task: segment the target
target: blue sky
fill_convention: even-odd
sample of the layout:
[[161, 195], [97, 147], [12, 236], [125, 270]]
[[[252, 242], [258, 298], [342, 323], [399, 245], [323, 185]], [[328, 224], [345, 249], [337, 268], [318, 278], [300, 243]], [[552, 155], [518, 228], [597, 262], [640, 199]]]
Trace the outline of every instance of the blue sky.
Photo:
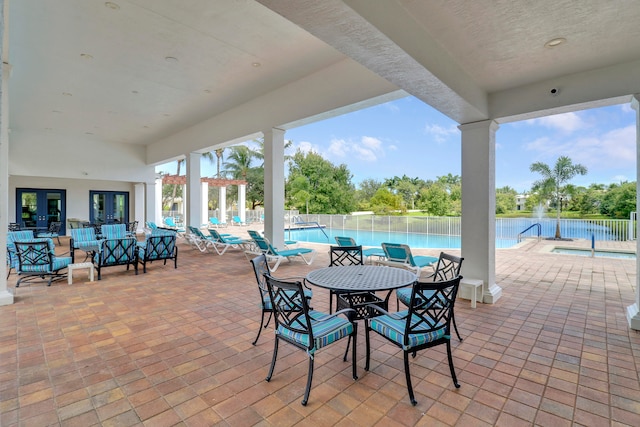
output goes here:
[[[345, 163], [353, 175], [353, 182], [357, 184], [368, 177], [382, 181], [389, 177], [406, 175], [426, 180], [449, 174], [461, 175], [461, 157], [460, 134], [456, 123], [414, 97], [409, 97], [286, 131], [285, 138], [293, 141], [293, 149], [314, 150], [335, 165]], [[529, 172], [529, 166], [537, 160], [552, 165], [559, 156], [565, 155], [588, 168], [588, 175], [574, 178], [571, 184], [587, 186], [592, 183], [608, 184], [636, 180], [635, 112], [627, 104], [562, 114], [501, 125], [496, 134], [496, 187], [510, 186], [519, 192], [528, 191], [540, 175]], [[203, 164], [203, 175], [210, 176], [215, 173], [215, 166]]]

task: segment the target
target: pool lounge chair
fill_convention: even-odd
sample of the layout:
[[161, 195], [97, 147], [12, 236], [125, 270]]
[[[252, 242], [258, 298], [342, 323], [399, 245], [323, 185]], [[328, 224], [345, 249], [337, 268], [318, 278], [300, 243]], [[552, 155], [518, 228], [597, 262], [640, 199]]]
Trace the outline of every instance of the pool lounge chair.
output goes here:
[[247, 225], [247, 223], [242, 221], [240, 217], [238, 216], [234, 216], [233, 215], [232, 220], [233, 225], [242, 226]]
[[209, 224], [211, 227], [218, 228], [222, 228], [227, 227], [227, 223], [225, 222], [220, 222], [218, 218], [216, 217], [210, 217], [209, 220]]
[[209, 248], [214, 247], [214, 239], [210, 236], [205, 235], [203, 232], [196, 227], [192, 226], [188, 226], [189, 233], [185, 237], [187, 241], [201, 252], [207, 252]]
[[[362, 253], [365, 259], [369, 264], [373, 264], [373, 257], [380, 259], [387, 257], [384, 251], [381, 247], [373, 247], [371, 248], [363, 249]], [[358, 246], [354, 239], [350, 237], [340, 236], [335, 236], [335, 240], [339, 246]]]
[[245, 240], [235, 236], [224, 235], [220, 234], [217, 230], [213, 229], [208, 229], [209, 232], [212, 238], [213, 244], [214, 242], [213, 248], [219, 255], [223, 255], [229, 248], [236, 248], [245, 249], [249, 248], [252, 243], [252, 240]]
[[382, 260], [377, 260], [376, 263], [380, 265], [386, 265], [408, 269], [414, 272], [419, 278], [422, 269], [426, 267], [432, 267], [437, 263], [438, 259], [437, 257], [427, 256], [413, 256], [410, 248], [407, 244], [389, 243], [382, 243], [382, 248], [385, 253], [386, 259]]
[[252, 239], [256, 246], [256, 247], [245, 250], [245, 256], [250, 259], [262, 253], [266, 255], [268, 262], [273, 262], [274, 264], [270, 266], [271, 272], [275, 272], [282, 261], [282, 260], [287, 259], [291, 262], [291, 258], [300, 257], [307, 265], [311, 265], [316, 255], [316, 251], [314, 249], [306, 248], [298, 248], [283, 250], [277, 250], [269, 241], [266, 237], [258, 236]]
[[[247, 231], [249, 235], [253, 240], [254, 237], [261, 238], [263, 237], [258, 231], [254, 230], [247, 230]], [[298, 242], [294, 240], [286, 240], [285, 239], [284, 244], [287, 249], [290, 249], [290, 246], [297, 246]]]
[[180, 226], [174, 221], [173, 217], [167, 217], [163, 219], [163, 220], [166, 226], [170, 228], [175, 230], [178, 234], [178, 236], [183, 236], [186, 231], [185, 229]]

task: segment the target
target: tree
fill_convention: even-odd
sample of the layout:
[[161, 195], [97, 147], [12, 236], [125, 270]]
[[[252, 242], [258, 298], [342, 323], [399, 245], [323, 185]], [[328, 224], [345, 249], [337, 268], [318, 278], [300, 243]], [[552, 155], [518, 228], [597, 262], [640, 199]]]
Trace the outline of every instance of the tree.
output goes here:
[[605, 214], [613, 218], [624, 219], [629, 218], [631, 212], [636, 210], [636, 182], [624, 182], [620, 184], [611, 184], [608, 190], [604, 195], [602, 202], [601, 213]]
[[451, 203], [449, 195], [444, 186], [440, 183], [434, 183], [422, 189], [420, 193], [420, 197], [419, 208], [431, 215], [438, 216], [445, 216], [450, 213]]
[[496, 203], [495, 214], [503, 214], [516, 209], [516, 199], [517, 193], [512, 187], [507, 186], [500, 188], [496, 189]]
[[400, 212], [405, 212], [401, 196], [394, 194], [386, 188], [379, 188], [371, 199], [370, 202], [372, 209], [376, 215], [388, 214]]
[[356, 201], [358, 204], [358, 210], [366, 210], [370, 209], [371, 204], [370, 202], [376, 193], [378, 189], [382, 187], [383, 184], [379, 181], [374, 179], [365, 179], [360, 183], [356, 192]]
[[530, 172], [536, 172], [542, 175], [542, 179], [534, 182], [533, 187], [540, 190], [547, 192], [551, 191], [556, 207], [557, 220], [555, 236], [556, 239], [561, 239], [560, 224], [560, 216], [562, 201], [566, 197], [567, 191], [566, 185], [571, 179], [577, 175], [587, 175], [587, 168], [580, 164], [573, 164], [571, 159], [566, 156], [560, 156], [557, 160], [553, 168], [546, 164], [541, 162], [535, 162], [530, 167]]
[[289, 173], [285, 188], [286, 199], [291, 206], [295, 203], [292, 184], [301, 176], [309, 181], [309, 213], [344, 214], [352, 212], [356, 208], [355, 197], [355, 188], [351, 181], [352, 176], [346, 165], [342, 164], [337, 167], [315, 152], [305, 153], [299, 150], [293, 155], [289, 165]]

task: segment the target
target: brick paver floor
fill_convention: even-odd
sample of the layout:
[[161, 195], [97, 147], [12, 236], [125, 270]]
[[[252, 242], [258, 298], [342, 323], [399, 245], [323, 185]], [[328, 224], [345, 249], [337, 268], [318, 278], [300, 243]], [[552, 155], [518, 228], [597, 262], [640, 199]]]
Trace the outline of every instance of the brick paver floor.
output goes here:
[[[364, 372], [364, 328], [359, 328], [357, 381], [352, 380], [350, 362], [342, 362], [343, 344], [329, 346], [316, 353], [313, 385], [308, 406], [300, 405], [308, 367], [304, 353], [282, 344], [273, 380], [265, 382], [273, 348], [273, 329], [270, 323], [256, 346], [252, 346], [260, 320], [256, 282], [244, 253], [233, 249], [222, 255], [200, 252], [181, 242], [177, 269], [153, 262], [146, 273], [137, 275], [120, 267], [105, 268], [102, 281], [89, 282], [84, 270], [77, 271], [72, 286], [61, 280], [50, 287], [38, 282], [15, 289], [15, 304], [0, 307], [0, 426], [174, 426], [294, 426], [438, 426], [576, 426], [640, 426], [640, 334], [628, 328], [625, 308], [635, 301], [636, 260], [559, 255], [543, 251], [552, 241], [528, 241], [519, 248], [496, 251], [496, 281], [503, 293], [496, 304], [480, 304], [472, 310], [468, 300], [459, 299], [456, 305], [457, 323], [464, 340], [452, 339], [453, 357], [461, 388], [452, 385], [444, 347], [425, 350], [410, 362], [418, 406], [412, 407], [407, 396], [401, 353], [378, 337], [373, 337], [371, 371]], [[301, 262], [283, 262], [275, 275], [283, 277], [301, 275], [328, 264], [327, 245], [303, 245], [316, 247], [320, 253], [311, 267]], [[327, 291], [315, 288], [313, 308], [328, 309]], [[609, 247], [636, 250], [633, 243], [611, 243]], [[438, 256], [439, 250], [415, 250], [419, 253]], [[578, 241], [566, 243], [587, 248], [591, 242]], [[13, 273], [8, 282], [12, 289], [16, 279]]]

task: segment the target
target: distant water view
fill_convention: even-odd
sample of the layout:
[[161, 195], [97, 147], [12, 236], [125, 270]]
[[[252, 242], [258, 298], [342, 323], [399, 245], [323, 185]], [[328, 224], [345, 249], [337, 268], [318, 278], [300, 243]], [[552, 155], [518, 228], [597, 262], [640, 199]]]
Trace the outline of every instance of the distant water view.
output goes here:
[[[341, 236], [352, 237], [359, 245], [366, 246], [379, 246], [383, 242], [388, 242], [408, 244], [412, 248], [431, 248], [454, 249], [461, 247], [461, 240], [460, 236], [455, 236], [437, 235], [418, 233], [410, 233], [367, 231], [339, 230], [311, 228], [310, 229], [286, 231], [285, 238], [302, 242], [325, 243], [336, 244], [334, 236]], [[518, 241], [514, 238], [512, 239], [496, 239], [496, 248], [508, 248], [514, 246]]]
[[[285, 230], [286, 239], [308, 242], [335, 244], [334, 236], [344, 236], [351, 237], [359, 244], [365, 246], [379, 246], [383, 242], [404, 243], [416, 248], [433, 248], [452, 249], [461, 247], [461, 230], [460, 217], [414, 217], [332, 215], [294, 215], [290, 230]], [[630, 220], [587, 220], [561, 219], [561, 234], [563, 238], [603, 241], [624, 241], [634, 239], [635, 228]], [[514, 246], [521, 239], [536, 237], [546, 238], [555, 236], [556, 219], [551, 218], [497, 218], [496, 223], [496, 248], [508, 248]], [[312, 227], [321, 224], [322, 228]], [[302, 229], [298, 226], [311, 228]]]

